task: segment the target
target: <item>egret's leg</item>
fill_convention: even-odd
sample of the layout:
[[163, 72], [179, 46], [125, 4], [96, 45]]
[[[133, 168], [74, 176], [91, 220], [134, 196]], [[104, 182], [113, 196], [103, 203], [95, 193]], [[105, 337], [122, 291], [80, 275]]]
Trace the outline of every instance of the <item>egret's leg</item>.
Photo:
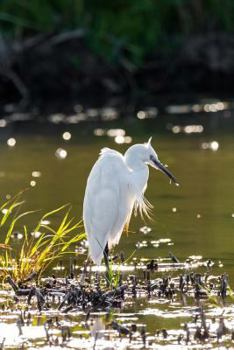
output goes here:
[[[84, 263], [84, 267], [83, 271], [81, 275], [80, 282], [81, 284], [85, 282], [85, 278], [87, 275], [87, 268], [90, 263], [90, 257], [88, 256]], [[91, 272], [91, 269], [90, 270]], [[89, 273], [90, 275], [90, 272]]]
[[103, 254], [104, 256], [104, 260], [106, 268], [106, 275], [107, 285], [109, 286], [111, 281], [110, 280], [110, 275], [109, 260], [109, 250], [108, 243], [107, 243], [104, 250]]

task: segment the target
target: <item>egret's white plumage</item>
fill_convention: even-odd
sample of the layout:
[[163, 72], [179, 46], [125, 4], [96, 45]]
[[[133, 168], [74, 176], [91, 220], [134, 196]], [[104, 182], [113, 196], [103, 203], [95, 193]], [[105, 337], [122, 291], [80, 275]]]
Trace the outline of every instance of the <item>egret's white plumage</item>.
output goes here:
[[145, 144], [137, 144], [130, 147], [124, 155], [114, 150], [107, 148], [103, 148], [97, 161], [94, 165], [88, 178], [87, 183], [84, 200], [83, 213], [84, 224], [87, 235], [89, 247], [89, 254], [94, 262], [99, 265], [101, 262], [106, 244], [110, 248], [118, 243], [125, 225], [129, 223], [134, 206], [142, 213], [148, 214], [150, 204], [144, 197], [144, 193], [147, 187], [147, 183], [149, 175], [148, 164], [163, 171], [174, 181], [176, 180], [171, 173], [162, 166], [155, 151], [151, 145], [150, 140]]

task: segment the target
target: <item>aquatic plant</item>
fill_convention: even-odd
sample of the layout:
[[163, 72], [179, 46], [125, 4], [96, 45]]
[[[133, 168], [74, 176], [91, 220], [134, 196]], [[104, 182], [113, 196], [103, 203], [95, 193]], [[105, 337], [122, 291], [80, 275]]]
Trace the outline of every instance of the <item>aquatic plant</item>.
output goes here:
[[[18, 195], [4, 203], [0, 208], [0, 228], [1, 236], [6, 236], [0, 250], [0, 278], [3, 279], [7, 276], [11, 276], [16, 281], [25, 281], [33, 276], [39, 278], [43, 272], [47, 269], [50, 264], [63, 257], [69, 253], [73, 252], [68, 250], [72, 245], [82, 240], [86, 236], [82, 231], [82, 221], [76, 221], [70, 216], [71, 205], [64, 205], [56, 209], [46, 213], [42, 216], [36, 225], [33, 230], [29, 230], [28, 225], [24, 224], [19, 225], [20, 220], [36, 211], [29, 211], [21, 212], [19, 210], [24, 202], [20, 200], [21, 194]], [[60, 214], [60, 220], [57, 224], [51, 224], [50, 221]], [[21, 235], [17, 245], [14, 245], [13, 236]], [[19, 226], [23, 228], [23, 232], [18, 234], [16, 230]]]

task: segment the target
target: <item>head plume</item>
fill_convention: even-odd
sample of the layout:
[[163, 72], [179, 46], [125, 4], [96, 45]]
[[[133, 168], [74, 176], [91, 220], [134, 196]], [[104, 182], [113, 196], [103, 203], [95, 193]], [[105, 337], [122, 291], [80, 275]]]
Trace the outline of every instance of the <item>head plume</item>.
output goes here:
[[147, 140], [149, 141], [145, 144], [148, 146], [151, 146], [152, 136]]

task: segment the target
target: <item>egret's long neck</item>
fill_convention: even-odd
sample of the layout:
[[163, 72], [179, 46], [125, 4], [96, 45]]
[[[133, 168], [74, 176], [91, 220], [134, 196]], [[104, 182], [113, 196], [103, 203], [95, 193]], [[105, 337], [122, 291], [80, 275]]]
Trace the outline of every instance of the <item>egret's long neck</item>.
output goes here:
[[148, 167], [142, 160], [138, 158], [133, 154], [129, 153], [131, 152], [126, 152], [125, 155], [125, 160], [126, 164], [131, 171], [131, 176], [134, 183], [139, 192], [144, 193], [145, 190], [147, 186], [147, 183], [149, 175], [149, 171]]

